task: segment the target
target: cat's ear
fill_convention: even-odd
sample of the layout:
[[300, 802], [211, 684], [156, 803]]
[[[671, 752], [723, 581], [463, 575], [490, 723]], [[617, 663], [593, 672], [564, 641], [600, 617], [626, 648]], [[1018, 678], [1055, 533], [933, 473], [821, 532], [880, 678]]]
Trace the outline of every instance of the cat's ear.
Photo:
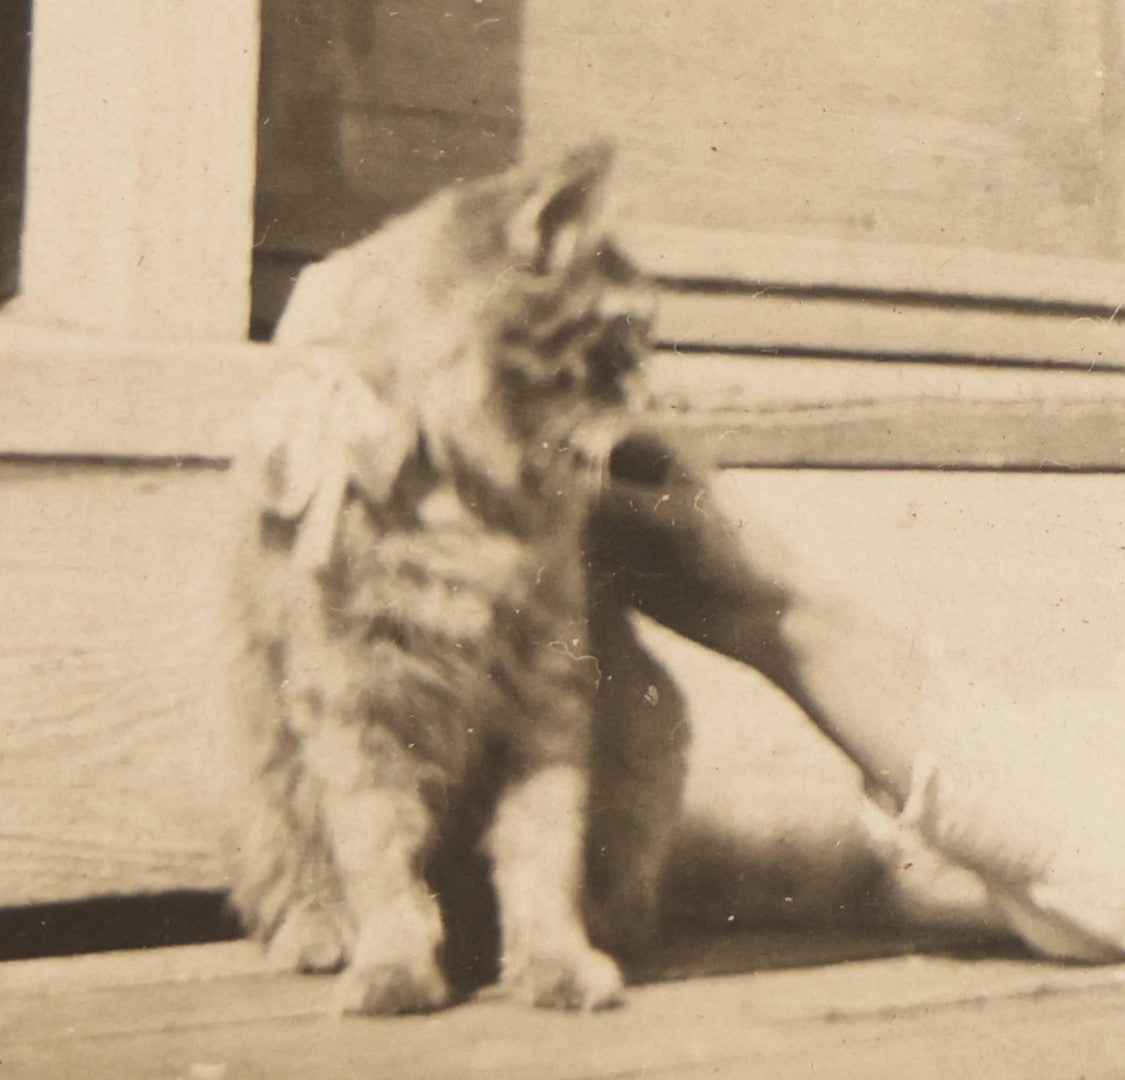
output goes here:
[[613, 157], [612, 146], [597, 142], [573, 151], [551, 166], [533, 171], [521, 189], [521, 198], [508, 223], [508, 244], [513, 253], [532, 266], [536, 273], [547, 275], [562, 269], [587, 247], [601, 238], [605, 198]]

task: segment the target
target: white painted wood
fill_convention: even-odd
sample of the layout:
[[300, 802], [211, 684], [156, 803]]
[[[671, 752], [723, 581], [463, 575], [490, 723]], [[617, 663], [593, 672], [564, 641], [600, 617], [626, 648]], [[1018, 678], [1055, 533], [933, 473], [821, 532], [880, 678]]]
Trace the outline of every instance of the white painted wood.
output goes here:
[[272, 374], [296, 357], [279, 348], [242, 342], [233, 343], [157, 341], [152, 338], [101, 335], [39, 326], [0, 317], [0, 454], [28, 456], [163, 459], [179, 457], [222, 459], [231, 455], [241, 419]]
[[248, 321], [259, 35], [258, 0], [229, 0], [219, 5], [197, 5], [165, 0], [37, 0], [34, 11], [25, 228], [22, 249], [22, 307], [29, 318], [93, 329], [205, 339], [244, 338]]

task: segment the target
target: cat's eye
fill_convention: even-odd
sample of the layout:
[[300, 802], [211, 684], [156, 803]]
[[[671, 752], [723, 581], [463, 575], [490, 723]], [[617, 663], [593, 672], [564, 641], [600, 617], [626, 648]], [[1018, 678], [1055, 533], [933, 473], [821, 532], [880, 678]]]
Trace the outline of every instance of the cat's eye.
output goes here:
[[578, 376], [574, 371], [568, 368], [563, 368], [558, 371], [551, 380], [549, 385], [552, 390], [559, 393], [564, 393], [574, 390], [578, 384]]

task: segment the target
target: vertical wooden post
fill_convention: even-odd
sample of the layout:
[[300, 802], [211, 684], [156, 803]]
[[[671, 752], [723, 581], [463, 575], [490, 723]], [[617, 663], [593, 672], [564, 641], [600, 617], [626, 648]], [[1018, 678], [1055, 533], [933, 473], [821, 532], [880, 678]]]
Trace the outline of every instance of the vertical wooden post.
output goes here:
[[223, 4], [203, 5], [178, 0], [34, 0], [26, 206], [22, 251], [22, 309], [28, 318], [145, 336], [237, 339], [245, 336], [248, 322], [259, 42], [258, 0], [224, 0]]

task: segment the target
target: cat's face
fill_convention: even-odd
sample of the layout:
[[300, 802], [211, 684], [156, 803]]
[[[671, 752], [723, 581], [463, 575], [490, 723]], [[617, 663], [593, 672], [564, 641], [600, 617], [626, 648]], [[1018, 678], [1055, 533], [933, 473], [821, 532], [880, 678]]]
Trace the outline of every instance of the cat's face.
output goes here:
[[639, 304], [639, 275], [615, 249], [603, 227], [602, 212], [610, 158], [602, 147], [580, 151], [547, 170], [511, 174], [460, 201], [456, 209], [466, 236], [473, 237], [483, 224], [493, 239], [489, 274], [480, 281], [485, 290], [476, 307], [479, 318], [477, 330], [493, 374], [495, 389], [519, 425], [534, 432], [546, 416], [621, 404], [626, 398], [629, 377], [638, 365], [647, 344], [648, 321]]
[[630, 381], [646, 348], [648, 320], [637, 274], [606, 238], [602, 216], [611, 156], [604, 147], [588, 147], [545, 167], [527, 167], [447, 189], [368, 237], [303, 272], [274, 340], [290, 346], [329, 345], [345, 351], [348, 364], [406, 424], [417, 424], [430, 460], [442, 472], [468, 470], [496, 492], [530, 492], [527, 477], [555, 471], [574, 455], [557, 453], [568, 446], [596, 477], [619, 419], [618, 407], [630, 399]]
[[346, 347], [375, 389], [404, 406], [418, 407], [432, 429], [457, 428], [466, 417], [504, 426], [514, 437], [531, 437], [545, 426], [562, 427], [581, 412], [620, 404], [627, 395], [627, 383], [645, 348], [649, 321], [639, 309], [636, 273], [604, 237], [602, 214], [611, 156], [604, 147], [588, 147], [544, 168], [525, 168], [447, 189], [357, 244], [334, 255], [315, 270], [332, 279], [331, 300], [318, 299], [315, 310], [288, 312], [277, 337], [285, 344], [323, 343]]

